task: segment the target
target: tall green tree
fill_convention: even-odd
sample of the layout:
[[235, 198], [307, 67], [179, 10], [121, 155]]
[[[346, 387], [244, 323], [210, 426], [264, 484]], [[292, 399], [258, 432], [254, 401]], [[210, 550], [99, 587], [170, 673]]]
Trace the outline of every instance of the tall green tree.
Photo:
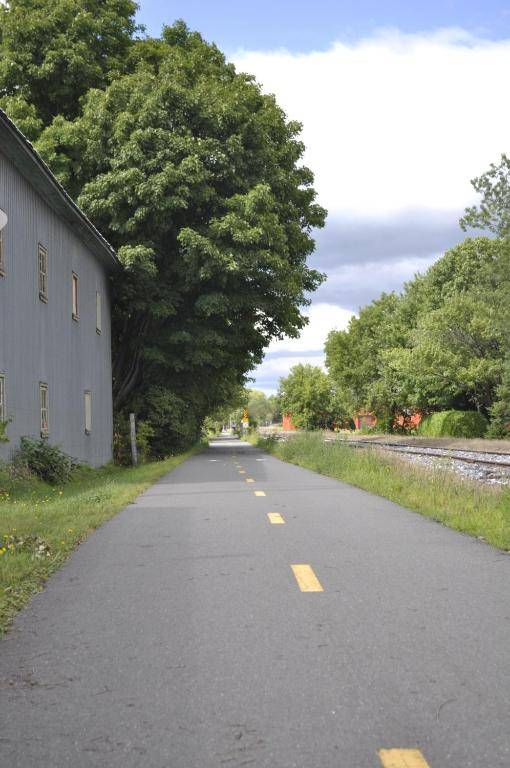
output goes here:
[[403, 322], [399, 314], [400, 301], [396, 294], [385, 294], [360, 310], [359, 317], [351, 319], [347, 331], [332, 331], [328, 336], [325, 347], [327, 368], [336, 386], [338, 396], [351, 416], [360, 408], [369, 408], [376, 411], [379, 417], [384, 417], [395, 405], [389, 392], [381, 388], [384, 350], [405, 345], [408, 328]]
[[272, 421], [274, 412], [274, 406], [272, 401], [262, 391], [254, 389], [249, 389], [248, 392], [247, 408], [250, 421], [260, 426], [263, 426]]
[[491, 306], [472, 291], [453, 297], [439, 309], [423, 315], [413, 336], [413, 348], [408, 360], [407, 378], [410, 382], [417, 406], [440, 409], [452, 407], [464, 410], [480, 410], [486, 415], [494, 400], [495, 392], [503, 374], [505, 339], [502, 335], [497, 316], [498, 308]]
[[296, 336], [307, 321], [300, 310], [323, 277], [306, 265], [313, 248], [312, 228], [324, 225], [325, 211], [316, 203], [312, 172], [300, 164], [304, 148], [299, 138], [300, 124], [288, 120], [272, 96], [265, 96], [251, 76], [237, 72], [218, 49], [179, 23], [165, 29], [161, 40], [138, 42], [132, 54], [137, 60], [135, 72], [118, 77], [104, 90], [91, 90], [83, 99], [81, 112], [73, 121], [59, 115], [43, 133], [37, 147], [72, 195], [117, 250], [125, 271], [114, 280], [114, 398], [117, 411], [132, 407], [157, 425], [156, 442], [160, 451], [179, 433], [180, 425], [193, 421], [195, 434], [204, 416], [229, 399], [256, 363], [260, 362], [265, 348], [274, 337]]
[[329, 377], [321, 368], [307, 364], [298, 364], [293, 367], [288, 376], [280, 380], [278, 396], [283, 412], [291, 414], [293, 423], [298, 427], [309, 430], [330, 427], [334, 417], [332, 412], [333, 392]]
[[272, 416], [272, 422], [275, 423], [281, 422], [282, 418], [282, 413], [281, 404], [278, 396], [273, 394], [268, 397], [269, 406], [271, 410]]

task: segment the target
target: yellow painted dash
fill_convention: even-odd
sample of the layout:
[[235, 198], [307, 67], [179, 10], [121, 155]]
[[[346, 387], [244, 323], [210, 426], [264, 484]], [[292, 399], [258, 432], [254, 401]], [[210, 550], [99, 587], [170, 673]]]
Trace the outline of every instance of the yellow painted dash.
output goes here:
[[254, 491], [255, 496], [261, 497], [265, 497], [266, 495], [264, 491]]
[[283, 518], [279, 513], [271, 512], [267, 514], [269, 521], [272, 524], [285, 524], [285, 522]]
[[251, 478], [247, 478], [244, 480], [248, 483], [254, 483], [255, 481], [255, 480]]
[[391, 749], [383, 749], [379, 750], [378, 754], [382, 764], [383, 768], [430, 768], [420, 750], [414, 749], [407, 749], [393, 748]]
[[238, 470], [239, 473], [242, 474], [246, 474], [246, 471], [242, 470]]
[[302, 592], [322, 592], [323, 588], [310, 565], [304, 564], [292, 564], [291, 567], [299, 587]]

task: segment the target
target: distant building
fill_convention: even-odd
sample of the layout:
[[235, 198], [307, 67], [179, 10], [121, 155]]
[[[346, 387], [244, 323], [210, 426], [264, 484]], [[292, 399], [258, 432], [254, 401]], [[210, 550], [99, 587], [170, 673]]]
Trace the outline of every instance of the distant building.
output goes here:
[[359, 410], [354, 417], [354, 421], [356, 429], [361, 429], [365, 428], [368, 429], [373, 427], [377, 424], [377, 419], [373, 413], [366, 410]]
[[293, 424], [292, 419], [292, 414], [288, 413], [284, 413], [282, 417], [282, 430], [287, 431], [291, 431], [296, 430], [296, 426]]
[[406, 431], [412, 431], [418, 428], [423, 418], [422, 412], [409, 409], [397, 416], [394, 421], [394, 427], [399, 427]]
[[7, 429], [9, 443], [0, 443], [0, 456], [7, 458], [22, 436], [44, 437], [72, 456], [98, 467], [112, 458], [112, 395], [109, 275], [118, 265], [114, 251], [67, 194], [31, 145], [0, 109], [0, 420], [11, 419]]

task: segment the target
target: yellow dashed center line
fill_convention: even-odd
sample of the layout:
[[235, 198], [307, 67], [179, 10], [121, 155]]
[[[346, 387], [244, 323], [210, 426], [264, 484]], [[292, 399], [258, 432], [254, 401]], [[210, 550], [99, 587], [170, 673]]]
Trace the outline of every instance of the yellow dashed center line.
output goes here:
[[244, 470], [238, 470], [239, 474], [246, 474], [246, 471]]
[[285, 522], [283, 518], [279, 513], [271, 512], [267, 514], [269, 521], [272, 524], [285, 524]]
[[248, 483], [254, 483], [255, 481], [255, 480], [251, 478], [247, 478], [244, 480]]
[[322, 592], [323, 588], [310, 565], [304, 564], [292, 564], [291, 567], [299, 587], [302, 592]]
[[254, 491], [254, 495], [260, 497], [265, 497], [266, 495], [264, 491]]
[[382, 764], [383, 768], [430, 768], [420, 750], [414, 749], [406, 749], [394, 748], [392, 749], [383, 749], [379, 750], [378, 754]]

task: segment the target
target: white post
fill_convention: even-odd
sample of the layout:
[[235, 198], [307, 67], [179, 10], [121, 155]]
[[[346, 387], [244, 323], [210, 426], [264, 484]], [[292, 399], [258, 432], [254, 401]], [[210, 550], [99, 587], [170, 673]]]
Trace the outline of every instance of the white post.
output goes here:
[[129, 416], [130, 420], [130, 436], [131, 444], [132, 464], [136, 466], [138, 462], [137, 448], [136, 443], [136, 437], [135, 414], [131, 412]]

